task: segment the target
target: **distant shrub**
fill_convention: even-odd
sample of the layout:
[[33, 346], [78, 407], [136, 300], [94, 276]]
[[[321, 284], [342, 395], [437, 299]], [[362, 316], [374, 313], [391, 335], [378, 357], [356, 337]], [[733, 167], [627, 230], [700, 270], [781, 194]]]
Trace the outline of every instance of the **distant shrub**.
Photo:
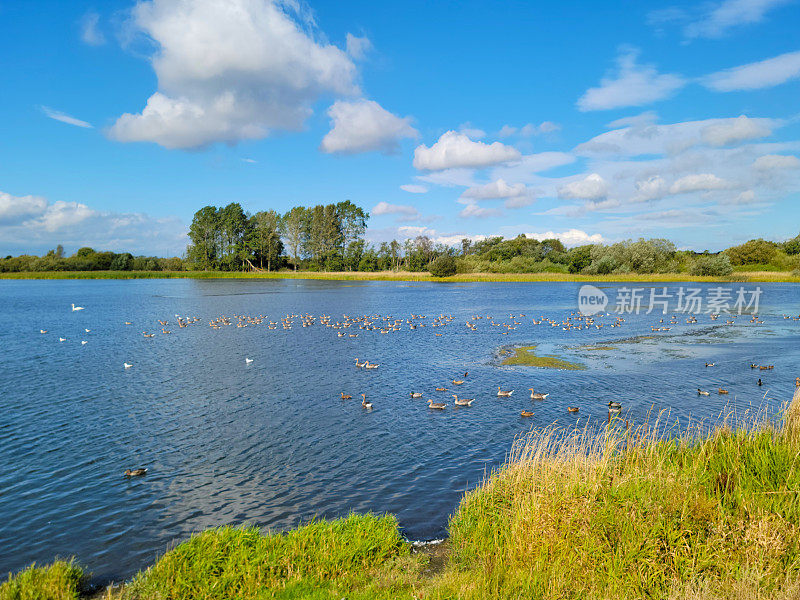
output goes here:
[[723, 276], [730, 275], [733, 270], [729, 257], [724, 254], [702, 256], [695, 260], [690, 269], [691, 275], [700, 276]]
[[436, 277], [448, 277], [457, 273], [457, 267], [456, 260], [450, 256], [445, 255], [437, 258], [431, 262], [428, 269], [431, 274]]

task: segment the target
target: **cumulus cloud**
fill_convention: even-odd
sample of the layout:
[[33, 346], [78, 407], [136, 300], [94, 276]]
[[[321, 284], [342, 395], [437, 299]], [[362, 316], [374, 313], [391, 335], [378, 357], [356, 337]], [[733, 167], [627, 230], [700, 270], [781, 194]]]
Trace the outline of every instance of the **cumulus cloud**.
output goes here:
[[492, 199], [501, 199], [527, 195], [528, 190], [524, 184], [514, 184], [510, 185], [502, 179], [498, 179], [489, 183], [468, 188], [462, 195], [462, 198], [468, 198], [477, 200]]
[[57, 121], [76, 126], [84, 128], [94, 128], [91, 124], [85, 121], [78, 119], [60, 111], [58, 111], [46, 106], [40, 106], [42, 112], [48, 117]]
[[346, 49], [348, 54], [355, 60], [362, 60], [373, 47], [371, 41], [366, 37], [359, 37], [347, 32], [346, 39]]
[[598, 200], [606, 197], [608, 193], [608, 184], [598, 173], [593, 173], [582, 179], [573, 181], [559, 188], [558, 193], [560, 197], [564, 198], [590, 200]]
[[81, 20], [81, 40], [85, 43], [92, 46], [97, 46], [105, 44], [106, 40], [102, 32], [98, 29], [99, 19], [99, 14], [92, 12], [87, 12]]
[[417, 184], [404, 184], [398, 187], [402, 190], [414, 194], [423, 194], [428, 192], [428, 188], [426, 186]]
[[415, 149], [413, 164], [418, 170], [436, 171], [457, 168], [481, 168], [519, 159], [521, 155], [519, 151], [512, 147], [496, 142], [489, 144], [471, 140], [467, 135], [453, 131], [447, 131], [430, 148], [422, 144]]
[[705, 86], [715, 91], [726, 92], [741, 90], [752, 90], [776, 86], [790, 80], [800, 78], [800, 51], [787, 53], [771, 58], [720, 71], [709, 75], [703, 79]]
[[36, 196], [15, 196], [0, 191], [0, 253], [36, 252], [62, 244], [69, 247], [91, 246], [95, 248], [149, 254], [174, 255], [182, 253], [187, 243], [186, 228], [179, 220], [173, 217], [160, 219], [141, 213], [118, 213], [96, 210], [83, 203], [62, 201], [50, 203], [44, 198]]
[[716, 176], [716, 175], [708, 173], [688, 175], [675, 181], [670, 188], [670, 194], [678, 194], [701, 191], [701, 192], [725, 189], [732, 187], [731, 183]]
[[299, 130], [311, 112], [311, 105], [324, 95], [354, 96], [359, 94], [356, 68], [350, 56], [340, 48], [316, 38], [312, 24], [290, 11], [294, 4], [269, 0], [194, 0], [140, 0], [132, 10], [132, 24], [149, 37], [158, 47], [151, 61], [158, 79], [158, 90], [148, 100], [141, 113], [121, 115], [108, 132], [112, 138], [123, 142], [144, 141], [155, 142], [167, 148], [201, 148], [217, 142], [235, 143], [242, 140], [263, 138], [273, 130]]
[[633, 201], [644, 201], [656, 199], [663, 197], [668, 191], [668, 186], [665, 180], [660, 175], [655, 175], [644, 180], [640, 180], [635, 182], [636, 195], [634, 196]]
[[328, 109], [328, 114], [331, 119], [332, 129], [326, 134], [321, 143], [320, 148], [323, 152], [329, 153], [350, 154], [373, 151], [380, 151], [387, 154], [395, 152], [399, 149], [400, 140], [404, 138], [417, 138], [419, 134], [411, 125], [411, 117], [401, 118], [387, 111], [374, 101], [361, 99], [354, 101], [337, 101]]
[[460, 211], [459, 216], [466, 218], [487, 218], [502, 215], [502, 210], [495, 208], [489, 208], [483, 207], [474, 202], [469, 203]]
[[688, 24], [685, 29], [685, 35], [689, 38], [719, 38], [725, 35], [731, 29], [739, 26], [761, 22], [764, 18], [767, 12], [781, 5], [787, 4], [789, 0], [725, 0], [715, 5], [697, 20]]
[[704, 141], [714, 146], [725, 146], [768, 136], [773, 132], [763, 120], [751, 119], [744, 115], [742, 115], [737, 118], [709, 125], [702, 130], [702, 136]]
[[422, 215], [416, 207], [409, 205], [394, 205], [381, 200], [369, 213], [374, 216], [387, 215], [397, 215], [397, 221], [416, 221], [422, 219]]
[[622, 51], [617, 60], [617, 72], [602, 78], [599, 86], [587, 90], [577, 103], [578, 108], [582, 111], [603, 110], [648, 104], [669, 97], [686, 84], [685, 78], [676, 74], [660, 74], [654, 66], [637, 64], [638, 50], [627, 48]]
[[782, 155], [768, 154], [770, 155], [759, 156], [753, 163], [753, 167], [758, 170], [764, 171], [771, 170], [794, 169], [800, 168], [800, 160], [796, 156], [786, 155]]

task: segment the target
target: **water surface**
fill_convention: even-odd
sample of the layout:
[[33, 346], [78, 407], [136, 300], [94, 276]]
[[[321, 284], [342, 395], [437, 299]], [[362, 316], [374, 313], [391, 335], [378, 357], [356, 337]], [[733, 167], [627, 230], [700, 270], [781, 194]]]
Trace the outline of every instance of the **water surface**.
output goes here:
[[[172, 544], [205, 527], [247, 522], [280, 531], [315, 517], [337, 517], [354, 510], [396, 513], [405, 535], [413, 540], [441, 537], [462, 493], [480, 482], [485, 473], [502, 462], [515, 436], [535, 426], [606, 418], [608, 399], [621, 401], [630, 420], [643, 420], [649, 411], [669, 409], [675, 419], [716, 417], [722, 410], [777, 406], [791, 397], [800, 357], [800, 323], [782, 316], [800, 313], [800, 285], [763, 283], [761, 325], [740, 316], [732, 326], [703, 314], [690, 326], [683, 317], [665, 333], [650, 331], [663, 315], [626, 315], [623, 327], [609, 328], [615, 317], [596, 318], [606, 327], [571, 330], [531, 323], [542, 315], [561, 321], [575, 311], [579, 283], [451, 284], [380, 282], [197, 280], [64, 281], [0, 281], [4, 321], [0, 338], [0, 573], [74, 554], [100, 580], [125, 578], [151, 563]], [[271, 330], [265, 325], [211, 329], [207, 322], [222, 315], [266, 315], [269, 321], [304, 313], [341, 320], [343, 315], [428, 316], [416, 322], [428, 325], [442, 313], [454, 317], [445, 327], [409, 327], [387, 334], [349, 328], [358, 338], [338, 337], [335, 330], [319, 324]], [[581, 372], [497, 366], [500, 347], [537, 344], [537, 354], [552, 354], [587, 366]], [[472, 407], [431, 411], [412, 391], [453, 402], [433, 389], [469, 371], [457, 394], [477, 398]], [[474, 315], [492, 316], [495, 323], [520, 324], [511, 330], [476, 319], [477, 332], [465, 327]], [[365, 392], [375, 405], [365, 412], [357, 400], [340, 400], [342, 391], [356, 398]], [[174, 315], [201, 317], [198, 324], [178, 329]], [[125, 467], [148, 467], [144, 478], [124, 479]], [[550, 392], [547, 401], [531, 403], [527, 388]], [[697, 396], [697, 387], [714, 391], [723, 385], [731, 395]], [[378, 370], [356, 369], [354, 358], [380, 363]], [[752, 371], [750, 362], [775, 364], [773, 371]], [[497, 386], [516, 391], [510, 399], [496, 398]], [[171, 335], [161, 334], [157, 319], [170, 320]], [[533, 407], [535, 417], [522, 419], [519, 411]], [[592, 350], [591, 345], [613, 345], [615, 350]], [[568, 405], [581, 406], [578, 415], [566, 412]], [[73, 313], [71, 302], [86, 308]]]

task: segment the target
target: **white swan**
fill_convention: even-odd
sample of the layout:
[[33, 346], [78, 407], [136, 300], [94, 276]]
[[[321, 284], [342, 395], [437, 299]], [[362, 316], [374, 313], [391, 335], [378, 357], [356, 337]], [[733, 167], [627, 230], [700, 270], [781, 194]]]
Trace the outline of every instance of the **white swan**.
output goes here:
[[85, 329], [85, 333], [86, 331], [87, 333], [91, 331], [90, 329]]
[[87, 343], [87, 341], [81, 341], [81, 345], [86, 345]]
[[74, 303], [70, 306], [72, 306], [72, 311], [77, 311], [84, 310], [84, 307], [76, 306]]
[[66, 338], [60, 337], [59, 336], [59, 341], [62, 342], [66, 341]]
[[253, 362], [253, 359], [247, 358], [245, 358], [246, 365], [247, 364], [249, 364]]
[[40, 333], [42, 334], [46, 334], [47, 332], [47, 330], [40, 329]]
[[124, 361], [123, 365], [125, 369], [128, 369], [132, 367], [133, 365], [129, 363], [125, 362]]

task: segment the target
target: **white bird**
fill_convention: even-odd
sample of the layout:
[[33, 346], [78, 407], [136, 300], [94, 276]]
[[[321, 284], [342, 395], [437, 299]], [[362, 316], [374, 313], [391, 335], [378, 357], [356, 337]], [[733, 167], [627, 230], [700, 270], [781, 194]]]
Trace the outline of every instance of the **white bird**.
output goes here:
[[47, 332], [47, 330], [40, 329], [40, 333], [42, 334], [46, 334]]
[[247, 364], [249, 364], [253, 362], [253, 359], [247, 358], [245, 358], [246, 365]]
[[84, 307], [76, 306], [73, 302], [72, 307], [72, 311], [77, 311], [84, 310]]
[[129, 363], [125, 362], [124, 361], [123, 365], [125, 369], [128, 369], [132, 367], [133, 365]]
[[59, 336], [59, 341], [62, 342], [66, 341], [66, 338], [60, 337]]
[[90, 329], [85, 329], [85, 333], [86, 331], [87, 333], [91, 331]]
[[87, 344], [87, 341], [81, 341], [81, 345], [83, 345]]

